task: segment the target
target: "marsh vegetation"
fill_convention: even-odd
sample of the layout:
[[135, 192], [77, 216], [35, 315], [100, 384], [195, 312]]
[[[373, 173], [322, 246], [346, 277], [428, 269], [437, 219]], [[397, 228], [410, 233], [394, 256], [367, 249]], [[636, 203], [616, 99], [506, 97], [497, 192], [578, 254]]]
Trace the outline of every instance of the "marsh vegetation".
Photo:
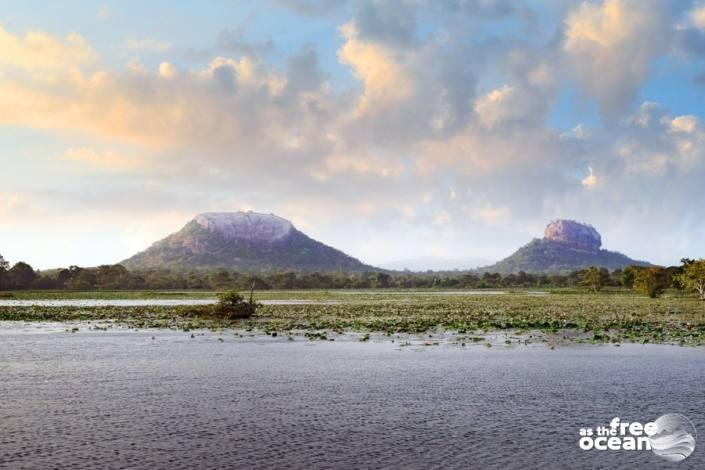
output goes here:
[[[0, 306], [0, 320], [31, 321], [69, 321], [102, 320], [137, 328], [169, 328], [181, 330], [238, 328], [263, 332], [373, 332], [385, 335], [445, 331], [473, 338], [492, 331], [533, 332], [562, 337], [569, 341], [663, 343], [705, 345], [705, 304], [694, 297], [671, 290], [654, 299], [625, 290], [607, 288], [597, 292], [580, 289], [556, 289], [549, 291], [514, 290], [496, 291], [376, 290], [352, 291], [275, 291], [257, 292], [253, 301], [292, 300], [296, 302], [260, 305], [248, 315], [215, 314], [212, 306], [164, 305], [142, 306], [51, 307], [45, 306]], [[209, 293], [170, 292], [171, 297], [202, 298]], [[233, 295], [234, 303], [244, 309], [249, 302]], [[39, 297], [40, 293], [17, 293], [18, 296]], [[93, 293], [97, 297], [112, 293]], [[147, 298], [157, 293], [143, 293]]]

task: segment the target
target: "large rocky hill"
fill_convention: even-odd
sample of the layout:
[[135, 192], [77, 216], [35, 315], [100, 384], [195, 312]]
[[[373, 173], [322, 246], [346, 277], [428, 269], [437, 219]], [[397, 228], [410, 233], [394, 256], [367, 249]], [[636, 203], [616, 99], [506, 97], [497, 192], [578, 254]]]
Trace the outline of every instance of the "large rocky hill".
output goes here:
[[612, 270], [623, 268], [631, 265], [644, 266], [651, 266], [646, 262], [632, 259], [623, 254], [618, 252], [601, 249], [602, 243], [601, 235], [592, 226], [569, 220], [556, 220], [548, 225], [545, 230], [543, 239], [535, 239], [524, 246], [508, 257], [492, 265], [479, 268], [480, 272], [495, 272], [503, 274], [515, 273], [522, 271], [529, 273], [566, 273], [583, 269], [590, 266], [602, 267]]
[[129, 269], [171, 268], [176, 269], [226, 269], [244, 272], [258, 272], [274, 270], [312, 271], [327, 272], [339, 270], [346, 271], [363, 271], [375, 269], [336, 249], [314, 240], [295, 228], [291, 222], [275, 215], [241, 211], [237, 212], [205, 213], [199, 214], [179, 231], [155, 243], [147, 249], [122, 262]]

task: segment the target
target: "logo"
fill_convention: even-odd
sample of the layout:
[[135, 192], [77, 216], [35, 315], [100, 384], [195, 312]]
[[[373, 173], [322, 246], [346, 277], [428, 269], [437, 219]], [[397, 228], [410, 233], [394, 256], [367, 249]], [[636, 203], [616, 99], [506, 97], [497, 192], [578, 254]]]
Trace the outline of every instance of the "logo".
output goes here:
[[668, 461], [675, 462], [682, 461], [691, 455], [695, 448], [697, 434], [693, 423], [686, 417], [680, 414], [665, 414], [654, 421], [645, 423], [624, 421], [618, 417], [613, 418], [607, 426], [599, 426], [595, 428], [582, 428], [578, 431], [580, 436], [579, 443], [580, 448], [587, 451], [651, 451], [656, 455]]

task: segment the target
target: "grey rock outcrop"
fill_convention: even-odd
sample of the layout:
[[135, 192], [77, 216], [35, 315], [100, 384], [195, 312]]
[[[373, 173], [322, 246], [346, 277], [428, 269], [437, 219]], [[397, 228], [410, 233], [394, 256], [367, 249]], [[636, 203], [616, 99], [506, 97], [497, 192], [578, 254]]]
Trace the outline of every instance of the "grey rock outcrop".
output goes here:
[[591, 252], [595, 253], [599, 251], [602, 245], [602, 241], [601, 236], [593, 226], [570, 220], [559, 219], [550, 223], [544, 230], [544, 239], [562, 243], [573, 249]]

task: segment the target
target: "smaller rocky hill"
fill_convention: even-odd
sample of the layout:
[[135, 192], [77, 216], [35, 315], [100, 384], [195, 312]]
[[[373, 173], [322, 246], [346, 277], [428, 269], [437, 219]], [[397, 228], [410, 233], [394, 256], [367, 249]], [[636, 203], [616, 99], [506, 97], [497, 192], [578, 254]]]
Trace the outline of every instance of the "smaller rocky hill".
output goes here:
[[621, 253], [602, 249], [602, 240], [601, 236], [594, 227], [571, 220], [557, 220], [550, 223], [545, 230], [543, 239], [535, 239], [498, 263], [480, 268], [479, 271], [506, 274], [522, 271], [529, 273], [566, 273], [586, 268], [590, 266], [603, 267], [611, 270], [620, 269], [631, 265], [644, 266], [650, 266], [650, 263], [632, 259]]

